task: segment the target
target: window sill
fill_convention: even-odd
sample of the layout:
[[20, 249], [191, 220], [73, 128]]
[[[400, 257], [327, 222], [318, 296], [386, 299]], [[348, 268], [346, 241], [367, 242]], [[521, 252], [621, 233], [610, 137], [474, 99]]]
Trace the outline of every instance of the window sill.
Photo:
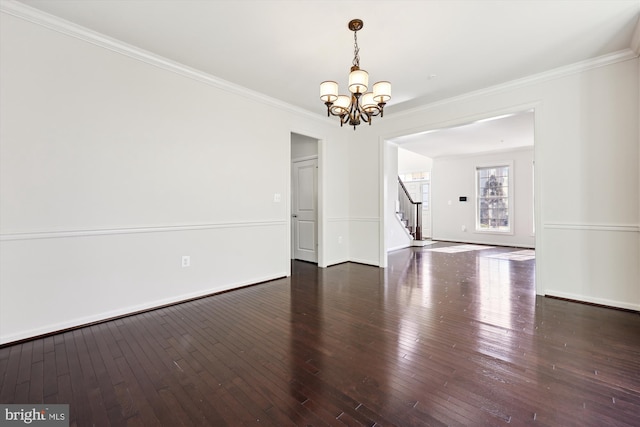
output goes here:
[[489, 230], [485, 230], [477, 229], [476, 228], [475, 233], [480, 234], [503, 235], [513, 236], [515, 233], [512, 231], [505, 231]]

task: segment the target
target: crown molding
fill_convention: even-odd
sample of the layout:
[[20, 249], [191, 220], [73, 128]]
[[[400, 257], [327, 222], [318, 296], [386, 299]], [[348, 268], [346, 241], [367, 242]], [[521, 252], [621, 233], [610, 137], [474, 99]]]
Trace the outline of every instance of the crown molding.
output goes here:
[[[475, 97], [493, 94], [507, 90], [515, 89], [560, 78], [590, 70], [596, 68], [605, 66], [638, 58], [639, 54], [631, 48], [628, 48], [623, 50], [572, 64], [529, 76], [452, 97], [425, 104], [401, 111], [393, 111], [394, 118], [417, 113], [434, 108], [457, 102], [468, 100]], [[637, 30], [633, 40], [639, 44], [640, 30]]]
[[228, 81], [161, 56], [76, 24], [14, 0], [0, 0], [0, 11], [35, 24], [126, 56], [145, 63], [183, 76], [231, 93], [292, 113], [316, 120], [325, 121], [323, 116]]
[[[35, 24], [121, 54], [148, 64], [183, 76], [240, 96], [295, 114], [325, 123], [329, 121], [326, 117], [217, 77], [105, 35], [14, 0], [0, 0], [0, 11]], [[456, 96], [421, 105], [406, 110], [388, 111], [395, 117], [400, 117], [459, 101], [555, 79], [599, 67], [640, 57], [640, 19], [639, 19], [629, 48], [621, 51], [558, 68], [545, 72]]]
[[639, 16], [631, 41], [631, 46], [630, 44], [631, 49], [635, 52], [635, 54], [640, 56], [640, 18]]

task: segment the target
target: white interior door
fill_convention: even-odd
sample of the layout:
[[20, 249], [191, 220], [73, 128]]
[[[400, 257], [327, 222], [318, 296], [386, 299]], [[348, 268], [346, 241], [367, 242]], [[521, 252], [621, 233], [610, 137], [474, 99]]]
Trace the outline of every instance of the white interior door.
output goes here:
[[306, 160], [293, 162], [292, 181], [292, 216], [293, 238], [293, 257], [297, 259], [317, 263], [317, 159]]

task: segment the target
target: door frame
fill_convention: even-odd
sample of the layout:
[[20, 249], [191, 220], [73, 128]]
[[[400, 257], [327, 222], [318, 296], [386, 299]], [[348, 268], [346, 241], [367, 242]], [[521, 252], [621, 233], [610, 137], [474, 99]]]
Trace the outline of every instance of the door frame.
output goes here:
[[[543, 105], [539, 100], [494, 110], [479, 112], [471, 116], [457, 117], [444, 122], [427, 124], [420, 127], [401, 130], [378, 136], [379, 167], [381, 172], [378, 177], [380, 190], [379, 211], [380, 220], [379, 231], [379, 266], [385, 269], [388, 265], [388, 244], [385, 231], [391, 219], [385, 208], [389, 197], [388, 184], [386, 178], [387, 173], [394, 168], [397, 174], [397, 161], [394, 167], [388, 156], [386, 148], [390, 145], [395, 145], [391, 140], [397, 137], [444, 128], [461, 126], [479, 120], [504, 114], [515, 113], [531, 109], [534, 113], [534, 167], [535, 179], [533, 192], [534, 202], [534, 220], [535, 230], [534, 243], [536, 250], [542, 250], [544, 246], [544, 231], [542, 225], [542, 203], [541, 190], [543, 186], [542, 159], [541, 152], [545, 141], [541, 136]], [[535, 287], [537, 295], [544, 295], [543, 280], [545, 273], [544, 257], [536, 255], [535, 272]], [[430, 181], [433, 184], [433, 174]]]
[[286, 199], [287, 203], [287, 226], [286, 226], [288, 253], [288, 276], [291, 276], [291, 262], [293, 255], [291, 228], [292, 212], [292, 164], [294, 160], [299, 160], [291, 158], [291, 135], [294, 134], [302, 135], [317, 140], [317, 158], [318, 164], [317, 187], [317, 251], [318, 267], [322, 268], [326, 268], [324, 244], [325, 238], [325, 225], [324, 192], [325, 184], [324, 161], [326, 148], [325, 137], [306, 130], [289, 129], [289, 141], [287, 153], [289, 162]]

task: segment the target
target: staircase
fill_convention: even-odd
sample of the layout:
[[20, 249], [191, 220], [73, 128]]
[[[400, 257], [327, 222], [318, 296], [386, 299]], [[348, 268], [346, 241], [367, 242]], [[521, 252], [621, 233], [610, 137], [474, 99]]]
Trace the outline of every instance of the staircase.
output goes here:
[[413, 201], [402, 180], [398, 176], [398, 200], [396, 212], [399, 219], [412, 237], [414, 241], [422, 241], [422, 203]]

